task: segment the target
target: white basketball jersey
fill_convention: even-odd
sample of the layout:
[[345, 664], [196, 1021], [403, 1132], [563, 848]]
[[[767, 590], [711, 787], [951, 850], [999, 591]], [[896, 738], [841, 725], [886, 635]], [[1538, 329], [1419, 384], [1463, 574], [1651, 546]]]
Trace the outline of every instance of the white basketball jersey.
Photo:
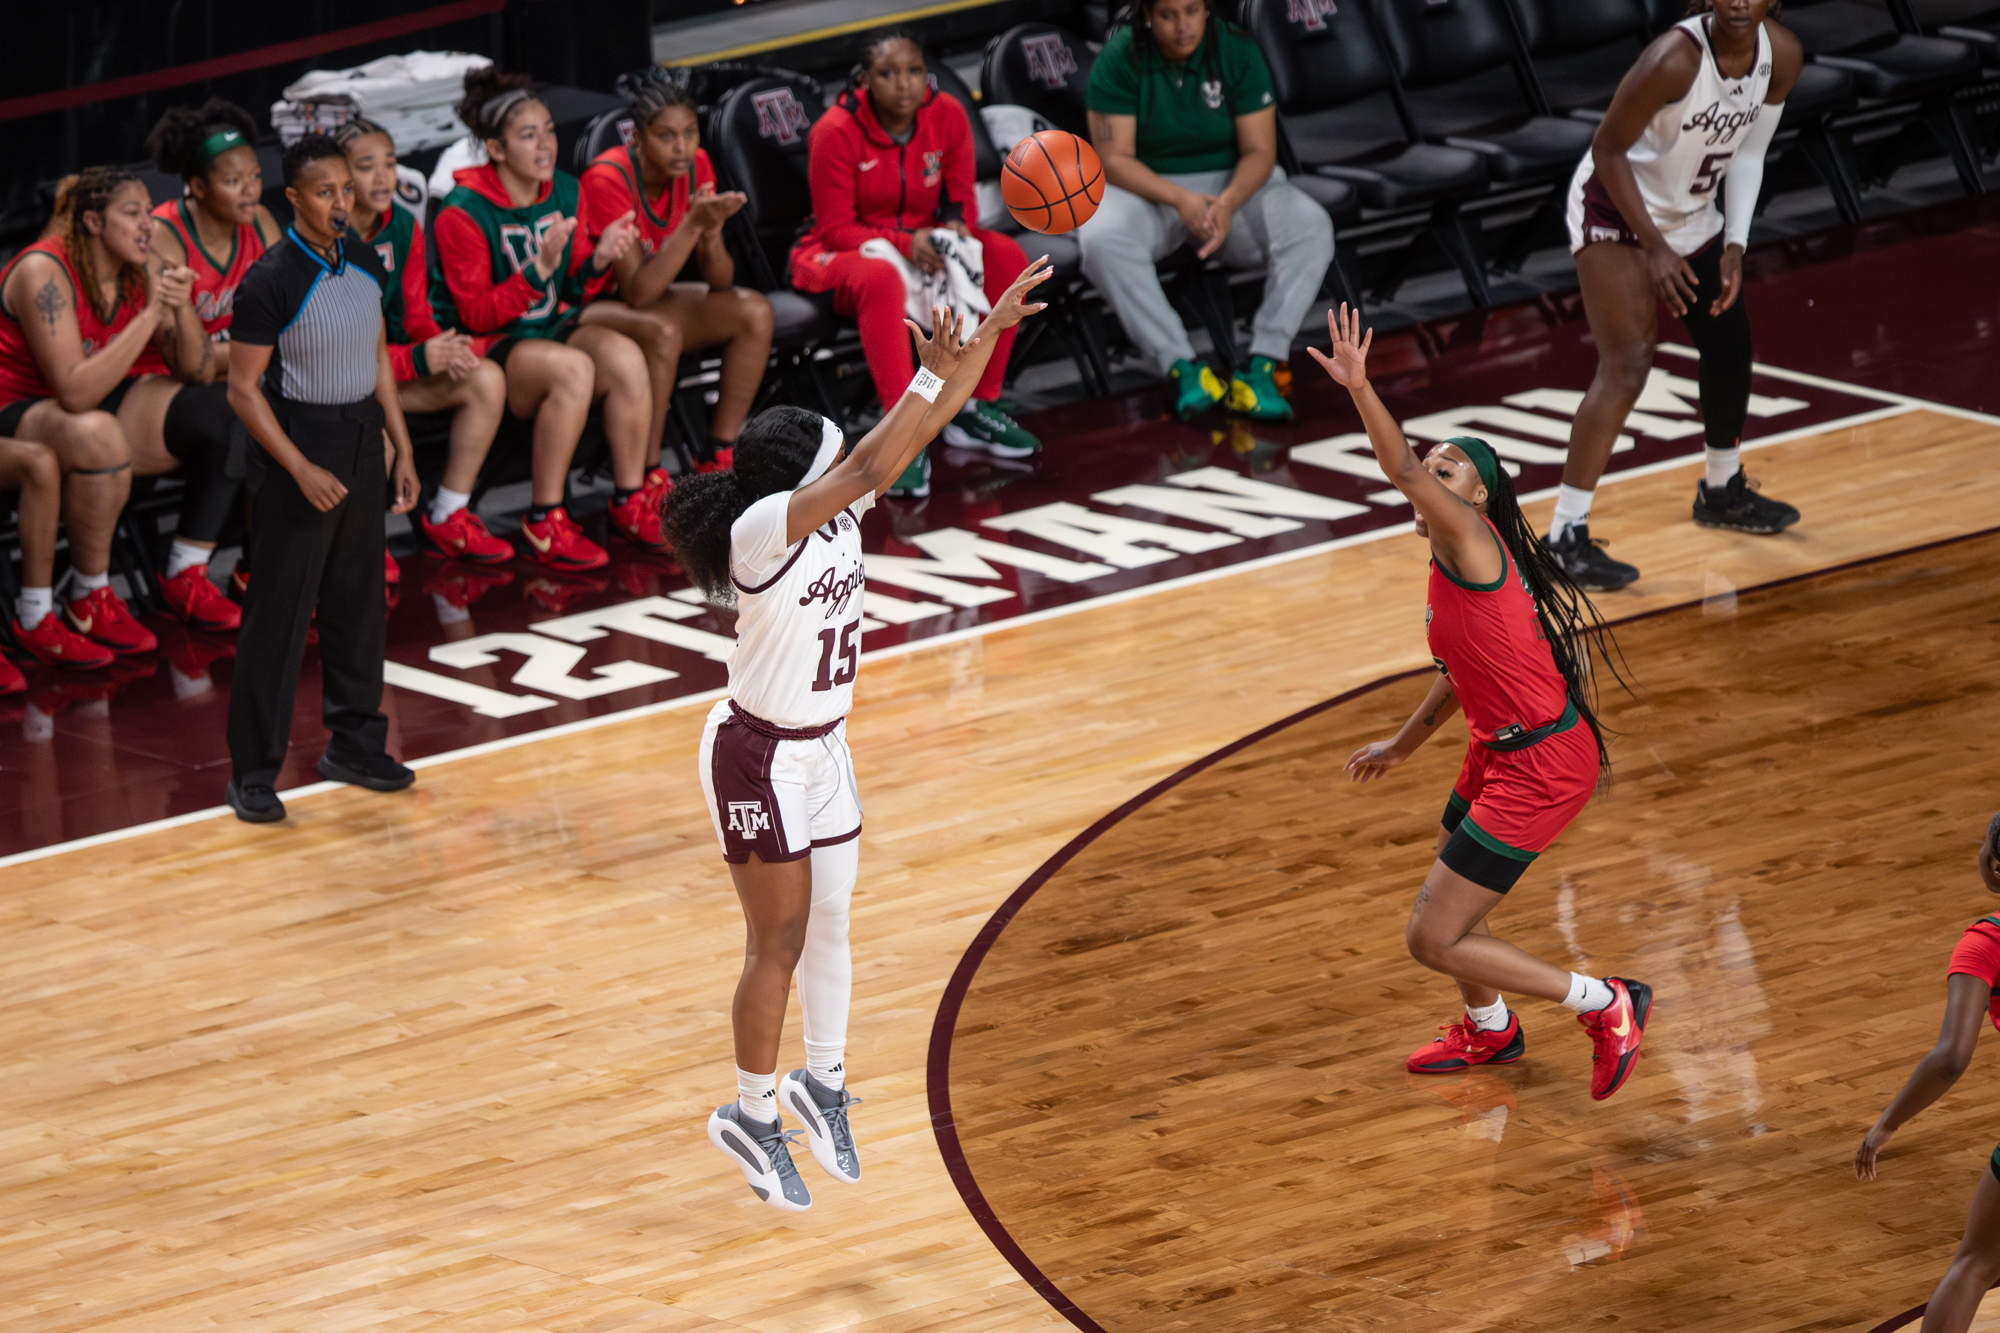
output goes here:
[[873, 505], [873, 495], [863, 496], [830, 522], [792, 546], [785, 543], [790, 491], [756, 500], [731, 527], [730, 566], [738, 603], [737, 644], [730, 667], [730, 696], [745, 711], [776, 726], [801, 729], [818, 727], [842, 719], [850, 710], [860, 651], [864, 574], [859, 518]]
[[[1650, 218], [1677, 254], [1692, 255], [1722, 230], [1725, 222], [1716, 200], [1743, 131], [1763, 114], [1773, 68], [1769, 34], [1759, 24], [1755, 59], [1746, 78], [1733, 79], [1722, 76], [1707, 35], [1706, 16], [1696, 16], [1675, 25], [1698, 44], [1701, 54], [1699, 71], [1685, 98], [1662, 107], [1627, 154]], [[1573, 199], [1595, 170], [1591, 155], [1584, 155], [1572, 184]]]

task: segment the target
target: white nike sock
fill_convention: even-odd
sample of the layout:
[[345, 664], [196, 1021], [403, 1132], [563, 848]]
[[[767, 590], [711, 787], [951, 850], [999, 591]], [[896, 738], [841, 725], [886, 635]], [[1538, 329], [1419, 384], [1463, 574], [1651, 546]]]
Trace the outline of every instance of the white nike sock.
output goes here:
[[1725, 486], [1740, 468], [1740, 446], [1726, 449], [1707, 448], [1705, 452], [1705, 483], [1709, 489], [1716, 490]]
[[165, 572], [165, 578], [173, 579], [189, 567], [204, 566], [208, 563], [211, 553], [210, 549], [194, 545], [177, 538], [170, 547]]
[[1560, 540], [1570, 527], [1584, 525], [1588, 522], [1594, 491], [1560, 484], [1550, 532], [1551, 540]]
[[434, 524], [441, 524], [459, 510], [467, 507], [470, 497], [468, 493], [458, 492], [440, 485], [434, 496], [434, 500], [429, 512], [430, 521]]
[[53, 587], [28, 588], [23, 587], [16, 601], [16, 615], [22, 630], [33, 631], [53, 609]]
[[738, 1090], [738, 1104], [742, 1115], [761, 1124], [769, 1124], [780, 1119], [775, 1093], [776, 1072], [761, 1074], [750, 1073], [738, 1067], [736, 1071]]
[[1562, 1002], [1565, 1007], [1580, 1014], [1592, 1013], [1609, 1006], [1616, 998], [1607, 983], [1602, 980], [1576, 973], [1571, 973], [1571, 983], [1568, 995]]
[[1508, 1009], [1503, 997], [1490, 1006], [1475, 1008], [1468, 1005], [1465, 1011], [1475, 1030], [1490, 1032], [1502, 1031], [1509, 1025]]
[[69, 600], [78, 600], [101, 588], [109, 585], [110, 579], [108, 571], [93, 575], [87, 574], [77, 570], [72, 570], [69, 583]]

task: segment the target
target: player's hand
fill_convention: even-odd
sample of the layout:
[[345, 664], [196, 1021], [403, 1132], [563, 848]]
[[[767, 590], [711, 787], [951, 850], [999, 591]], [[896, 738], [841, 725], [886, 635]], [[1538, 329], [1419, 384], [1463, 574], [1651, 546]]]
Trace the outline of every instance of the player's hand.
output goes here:
[[1697, 301], [1698, 279], [1690, 264], [1663, 243], [1647, 252], [1650, 276], [1659, 297], [1678, 315], [1684, 315]]
[[348, 493], [346, 487], [328, 471], [302, 459], [301, 465], [292, 475], [304, 497], [319, 511], [328, 512], [345, 499]]
[[395, 499], [391, 507], [392, 512], [400, 514], [410, 512], [416, 505], [419, 497], [420, 483], [411, 456], [405, 454], [397, 458], [392, 469], [392, 488]]
[[1345, 769], [1353, 782], [1362, 783], [1385, 776], [1392, 769], [1406, 760], [1407, 754], [1398, 749], [1394, 741], [1380, 741], [1363, 746], [1352, 754], [1345, 764]]
[[1743, 247], [1732, 244], [1726, 247], [1720, 260], [1721, 294], [1711, 304], [1710, 315], [1719, 315], [1731, 307], [1739, 297], [1741, 291]]
[[1367, 383], [1365, 360], [1372, 343], [1372, 328], [1362, 331], [1359, 309], [1351, 310], [1343, 301], [1337, 311], [1329, 310], [1328, 317], [1331, 344], [1330, 355], [1309, 346], [1308, 351], [1336, 383], [1354, 392]]
[[932, 308], [933, 326], [930, 338], [926, 338], [922, 329], [913, 321], [906, 318], [904, 322], [916, 339], [919, 364], [941, 378], [948, 378], [971, 345], [960, 340], [961, 322], [955, 313], [940, 304]]
[[598, 238], [593, 251], [592, 262], [595, 272], [602, 273], [624, 255], [637, 242], [638, 232], [634, 210], [628, 210], [605, 228]]
[[[1212, 230], [1210, 206], [1216, 202], [1216, 196], [1200, 194], [1185, 190], [1176, 200], [1174, 205], [1191, 237], [1199, 245], [1206, 245], [1211, 238]], [[1204, 255], [1209, 251], [1203, 250]]]
[[747, 197], [744, 193], [735, 191], [718, 193], [709, 185], [696, 192], [690, 201], [684, 224], [694, 228], [698, 236], [705, 237], [719, 235], [724, 222], [746, 205]]
[[167, 264], [158, 270], [151, 295], [152, 300], [163, 313], [176, 313], [187, 305], [190, 298], [193, 276], [192, 269], [185, 265], [175, 265]]
[[454, 381], [463, 381], [475, 371], [481, 359], [473, 349], [471, 337], [459, 331], [449, 331], [427, 340], [424, 344], [426, 363], [431, 373], [444, 373]]
[[944, 268], [944, 260], [933, 244], [927, 230], [916, 230], [911, 237], [911, 260], [924, 274], [933, 274], [939, 272]]
[[541, 236], [539, 247], [533, 266], [544, 284], [552, 279], [563, 260], [566, 249], [578, 222], [574, 216], [559, 216]]
[[1876, 1166], [1878, 1154], [1893, 1136], [1895, 1131], [1884, 1129], [1879, 1123], [1868, 1131], [1854, 1157], [1854, 1170], [1858, 1180], [1871, 1181], [1876, 1178]]
[[1204, 216], [1207, 224], [1207, 238], [1197, 251], [1197, 257], [1205, 259], [1224, 244], [1232, 228], [1234, 207], [1220, 197], [1215, 197], [1210, 200]]
[[997, 301], [974, 340], [1012, 328], [1028, 315], [1039, 312], [1047, 307], [1045, 302], [1030, 302], [1026, 300], [1028, 293], [1053, 275], [1047, 255], [1033, 259]]

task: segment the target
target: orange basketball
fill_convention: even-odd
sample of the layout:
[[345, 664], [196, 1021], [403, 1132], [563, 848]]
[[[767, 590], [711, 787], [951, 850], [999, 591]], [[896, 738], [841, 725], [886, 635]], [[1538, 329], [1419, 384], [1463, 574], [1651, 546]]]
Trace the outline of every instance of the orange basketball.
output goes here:
[[1101, 202], [1104, 187], [1101, 163], [1093, 148], [1086, 141], [1065, 131], [1048, 129], [1019, 140], [1006, 159], [1001, 174], [1001, 195], [1012, 216], [1025, 228], [1041, 234], [1063, 234], [1074, 230], [1092, 217]]

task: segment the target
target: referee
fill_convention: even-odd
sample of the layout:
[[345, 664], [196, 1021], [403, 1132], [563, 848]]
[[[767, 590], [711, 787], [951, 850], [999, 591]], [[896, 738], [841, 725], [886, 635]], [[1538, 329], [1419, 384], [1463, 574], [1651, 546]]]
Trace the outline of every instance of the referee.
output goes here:
[[264, 452], [252, 474], [251, 570], [231, 695], [227, 737], [233, 768], [225, 799], [243, 821], [269, 822], [286, 816], [274, 788], [285, 758], [302, 653], [317, 609], [323, 681], [323, 717], [332, 738], [317, 768], [322, 777], [386, 792], [411, 785], [415, 774], [386, 753], [387, 720], [380, 708], [385, 647], [383, 432], [394, 442], [395, 512], [409, 511], [419, 489], [386, 344], [382, 301], [390, 283], [372, 247], [343, 243], [355, 187], [342, 150], [330, 137], [309, 134], [284, 153], [282, 177], [296, 218], [286, 235], [251, 267], [235, 294], [228, 399]]

